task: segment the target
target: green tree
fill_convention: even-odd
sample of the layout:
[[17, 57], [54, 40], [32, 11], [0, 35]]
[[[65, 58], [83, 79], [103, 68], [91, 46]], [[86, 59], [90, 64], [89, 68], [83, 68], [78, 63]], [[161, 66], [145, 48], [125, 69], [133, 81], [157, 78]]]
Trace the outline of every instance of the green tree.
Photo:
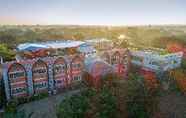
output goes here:
[[8, 46], [4, 44], [0, 44], [0, 56], [6, 61], [13, 60], [15, 56], [15, 54], [12, 50], [8, 48]]
[[16, 37], [15, 36], [10, 33], [12, 32], [7, 31], [5, 32], [1, 32], [0, 35], [0, 44], [5, 44], [10, 47], [12, 48], [15, 47], [17, 40], [16, 42]]
[[77, 40], [84, 40], [85, 36], [84, 37], [83, 33], [75, 33], [73, 36], [74, 39]]
[[98, 103], [98, 107], [97, 107], [98, 109], [97, 118], [116, 118], [117, 114], [117, 100], [115, 96], [113, 95], [112, 94], [110, 90], [108, 90], [110, 89], [106, 87], [102, 89], [99, 95]]
[[182, 69], [186, 70], [186, 59], [183, 59], [181, 65]]
[[128, 90], [126, 91], [128, 91], [127, 98], [127, 106], [128, 114], [130, 118], [148, 118], [148, 115], [145, 109], [145, 105], [144, 100], [146, 96], [146, 91], [144, 89], [143, 79], [136, 75], [130, 75], [128, 83], [128, 88], [127, 86]]
[[74, 95], [70, 97], [68, 97], [62, 102], [61, 103], [57, 111], [57, 117], [60, 118], [84, 118], [85, 116], [85, 114], [88, 109], [88, 98], [86, 96], [80, 95]]
[[158, 88], [157, 91], [152, 92], [147, 90], [144, 84], [144, 78], [138, 75], [134, 74], [132, 75], [129, 76], [129, 77], [127, 89], [127, 104], [128, 114], [130, 118], [147, 118], [152, 117], [153, 113], [156, 112], [157, 108], [158, 100], [157, 98], [158, 94]]

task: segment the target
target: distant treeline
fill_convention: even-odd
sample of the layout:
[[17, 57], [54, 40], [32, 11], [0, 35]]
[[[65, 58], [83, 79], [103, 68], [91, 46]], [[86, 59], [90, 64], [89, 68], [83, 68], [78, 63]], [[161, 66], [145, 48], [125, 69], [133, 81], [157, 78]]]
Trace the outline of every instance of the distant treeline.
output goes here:
[[[163, 27], [164, 26], [160, 26], [130, 27], [110, 27], [102, 26], [104, 27], [98, 26], [41, 26], [37, 25], [39, 26], [4, 26], [0, 27], [0, 43], [4, 46], [11, 50], [15, 49], [18, 44], [28, 42], [38, 42], [56, 40], [82, 40], [96, 38], [106, 38], [110, 40], [113, 40], [117, 46], [124, 47], [128, 46], [141, 47], [141, 46], [148, 47], [165, 48], [167, 43], [172, 42], [178, 42], [184, 44], [186, 44], [186, 38], [185, 40], [186, 34], [186, 27], [184, 26], [169, 26]], [[2, 54], [0, 50], [0, 55], [3, 56], [7, 61], [7, 57], [5, 57], [4, 52]], [[120, 35], [124, 35], [123, 39], [118, 38]], [[121, 42], [118, 44], [116, 43]]]

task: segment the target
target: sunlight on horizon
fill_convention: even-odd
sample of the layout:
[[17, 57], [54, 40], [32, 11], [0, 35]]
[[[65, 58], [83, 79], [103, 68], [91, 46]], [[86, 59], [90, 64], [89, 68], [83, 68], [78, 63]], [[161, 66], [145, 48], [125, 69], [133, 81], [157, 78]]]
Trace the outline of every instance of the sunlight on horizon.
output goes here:
[[61, 1], [55, 0], [52, 1], [48, 0], [35, 0], [24, 2], [24, 0], [8, 0], [4, 1], [0, 1], [0, 24], [4, 25], [7, 24], [14, 25], [16, 24], [21, 25], [25, 24], [26, 25], [69, 25], [67, 24], [74, 25], [112, 25], [116, 26], [125, 25], [147, 25], [152, 24], [150, 25], [177, 24], [186, 24], [186, 14], [185, 16], [186, 6], [185, 8], [186, 1], [182, 0], [177, 0], [171, 1], [163, 0], [165, 1], [159, 0], [154, 1], [144, 0], [139, 1], [129, 0], [124, 1], [122, 0], [115, 1], [113, 0], [108, 0], [110, 1], [104, 0], [101, 1], [97, 0], [91, 1], [81, 0], [71, 1], [59, 0]]

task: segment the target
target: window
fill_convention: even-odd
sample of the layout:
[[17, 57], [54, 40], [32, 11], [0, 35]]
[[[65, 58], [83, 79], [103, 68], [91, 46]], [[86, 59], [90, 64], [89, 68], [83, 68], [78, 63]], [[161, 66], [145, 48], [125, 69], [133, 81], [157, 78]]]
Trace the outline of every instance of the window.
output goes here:
[[42, 73], [46, 73], [47, 72], [45, 68], [37, 68], [33, 70], [33, 73], [42, 74]]
[[54, 80], [54, 84], [61, 84], [62, 82], [62, 80]]
[[19, 71], [21, 72], [16, 71], [18, 72], [13, 72], [9, 73], [9, 78], [16, 78], [14, 79], [18, 78], [23, 77], [25, 76], [25, 72], [21, 71], [23, 72]]
[[134, 56], [132, 56], [132, 60], [137, 61], [143, 62], [142, 61], [144, 60], [140, 57]]
[[157, 61], [152, 61], [148, 63], [155, 66], [161, 66], [161, 63]]
[[57, 73], [64, 72], [66, 68], [64, 64], [58, 64], [60, 65], [55, 65], [54, 68], [55, 73]]
[[47, 83], [45, 82], [41, 82], [43, 83], [38, 83], [33, 86], [36, 88], [42, 88], [47, 86]]
[[13, 94], [21, 93], [26, 91], [26, 88], [15, 88], [13, 89], [12, 89], [11, 93], [12, 91], [12, 95]]
[[80, 81], [81, 80], [81, 76], [74, 76], [73, 79], [73, 81]]
[[105, 57], [104, 58], [103, 60], [109, 63], [109, 58]]
[[78, 64], [75, 63], [71, 65], [73, 66], [72, 67], [75, 69], [80, 69], [81, 65], [80, 63], [76, 63]]
[[127, 64], [128, 62], [128, 60], [127, 55], [124, 55], [123, 58], [123, 64]]
[[112, 60], [112, 64], [116, 64], [119, 63], [120, 57], [118, 55], [114, 55], [116, 56], [113, 56]]
[[175, 60], [173, 60], [171, 64], [176, 64], [178, 62]]

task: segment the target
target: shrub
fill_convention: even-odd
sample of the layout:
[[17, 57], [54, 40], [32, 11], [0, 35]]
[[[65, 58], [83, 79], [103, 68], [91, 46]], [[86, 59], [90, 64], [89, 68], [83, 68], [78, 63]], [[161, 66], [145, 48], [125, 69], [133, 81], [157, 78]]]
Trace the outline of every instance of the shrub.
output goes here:
[[8, 103], [7, 104], [5, 108], [5, 114], [6, 112], [9, 113], [16, 113], [18, 111], [16, 109], [17, 103], [14, 99], [14, 101], [12, 101]]
[[28, 116], [26, 116], [26, 114], [24, 110], [18, 111], [16, 107], [18, 105], [18, 101], [16, 100], [14, 100], [10, 102], [6, 105], [5, 110], [5, 112], [3, 114], [3, 118], [31, 118], [31, 117], [33, 113], [28, 114]]
[[31, 113], [27, 116], [25, 111], [23, 110], [21, 111], [17, 112], [19, 111], [14, 112], [10, 112], [6, 111], [3, 116], [3, 118], [31, 118], [31, 117], [33, 113]]

